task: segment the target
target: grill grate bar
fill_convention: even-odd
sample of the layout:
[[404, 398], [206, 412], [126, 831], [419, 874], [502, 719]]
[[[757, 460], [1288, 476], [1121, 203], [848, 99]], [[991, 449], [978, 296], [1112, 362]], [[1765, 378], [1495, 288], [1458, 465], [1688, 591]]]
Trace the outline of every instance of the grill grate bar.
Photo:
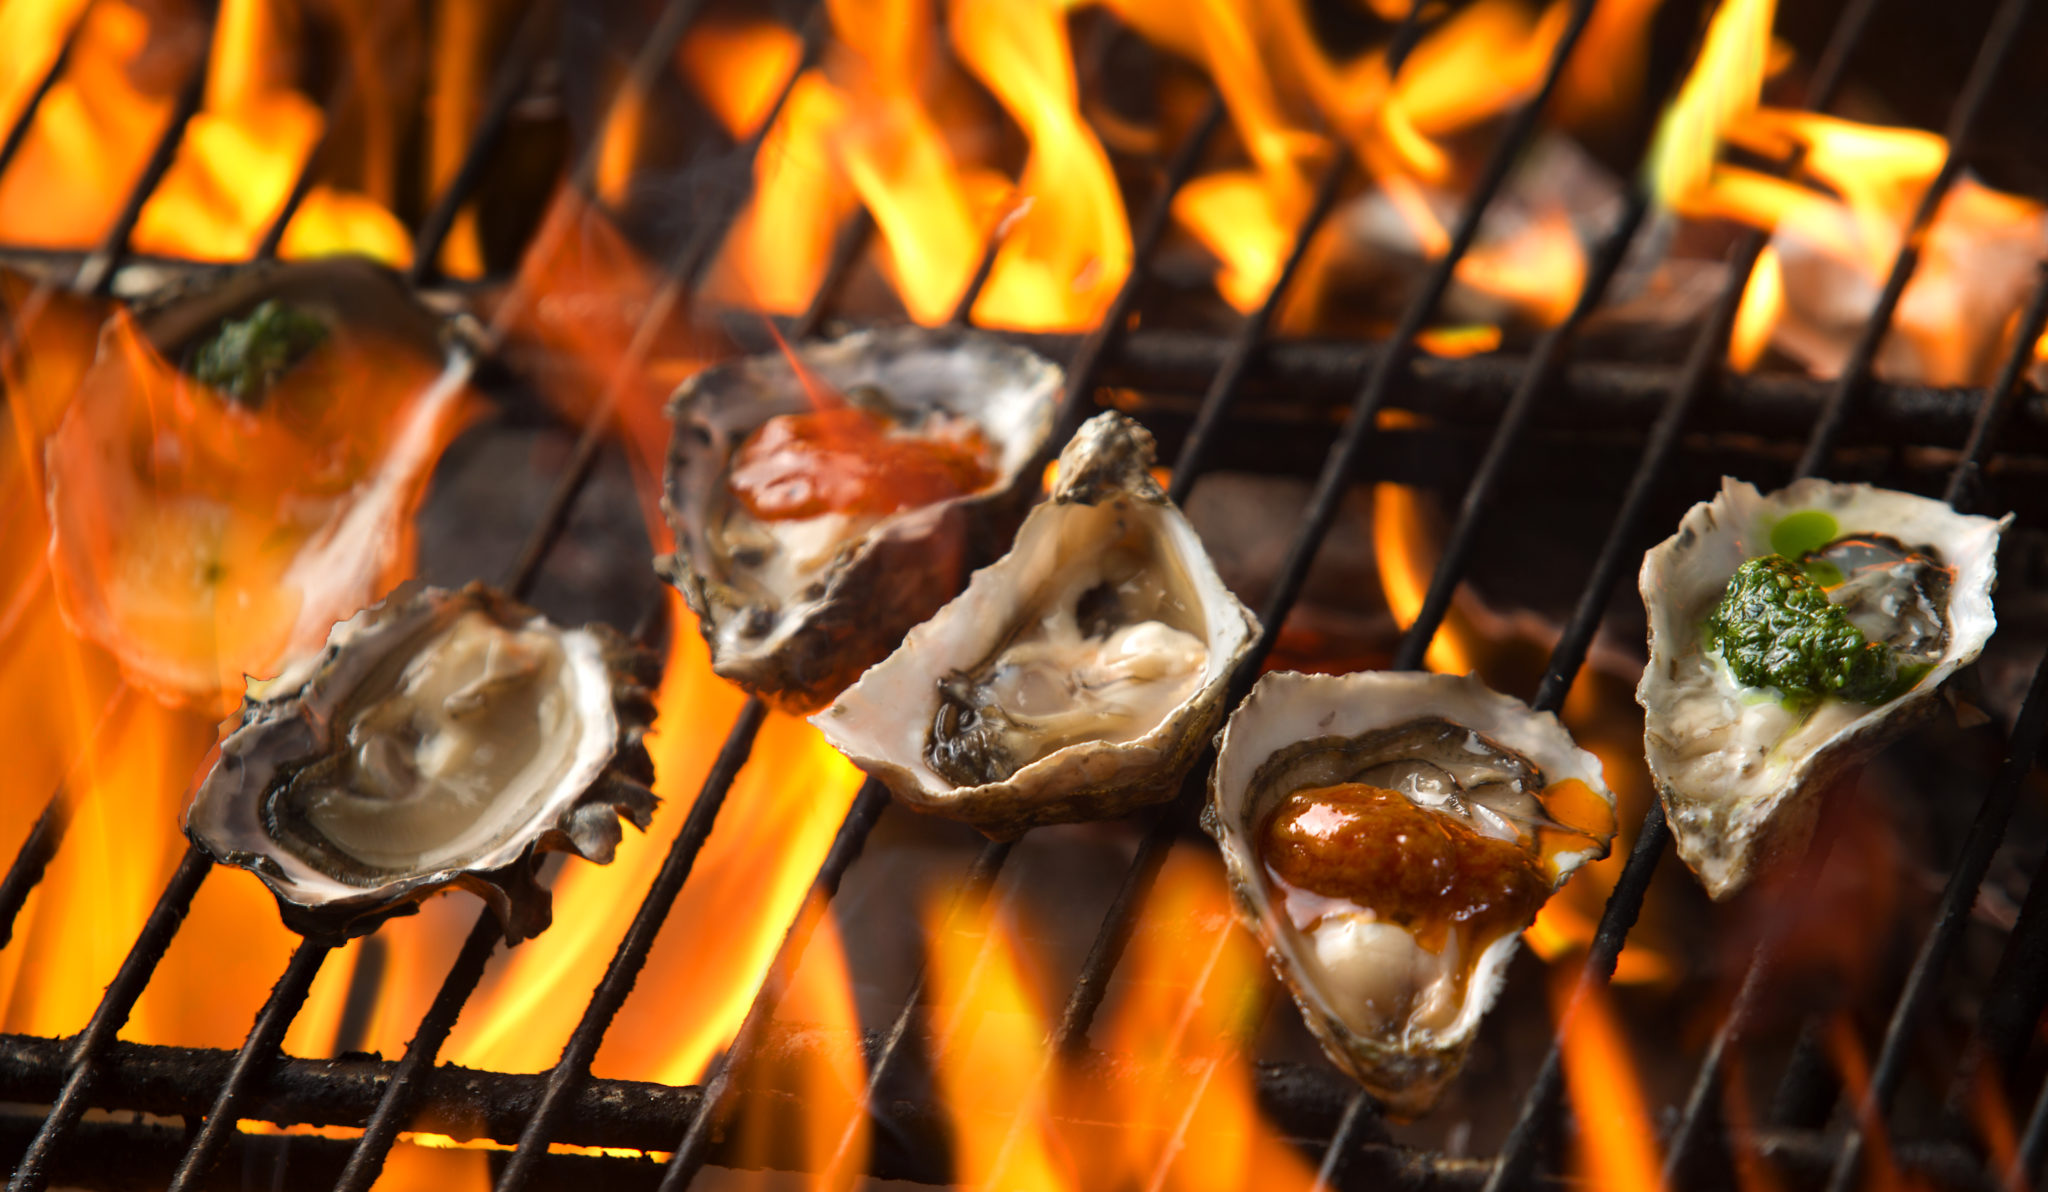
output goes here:
[[90, 2], [80, 9], [47, 69], [26, 98], [22, 108], [0, 145], [0, 176], [4, 174], [26, 140], [44, 100], [68, 67], [71, 56], [92, 14], [92, 6]]
[[[659, 331], [696, 283], [731, 224], [743, 210], [744, 199], [737, 194], [688, 235], [662, 269], [663, 278], [586, 422], [549, 502], [503, 586], [516, 597], [521, 597], [537, 578], [541, 565], [566, 526], [568, 514], [592, 472], [611, 427], [613, 414], [652, 347]], [[824, 26], [815, 7], [806, 26], [799, 63], [776, 94], [765, 119], [741, 147], [742, 159], [751, 163], [793, 92], [797, 82], [823, 50]], [[682, 7], [694, 9], [700, 0], [682, 0]], [[585, 160], [594, 170], [595, 154], [587, 154]]]
[[73, 1044], [61, 1092], [20, 1159], [9, 1182], [8, 1192], [38, 1192], [48, 1184], [50, 1156], [87, 1109], [86, 1101], [101, 1053], [114, 1040], [163, 956], [213, 863], [195, 846], [190, 845], [88, 1023]]
[[213, 51], [212, 42], [218, 18], [217, 5], [208, 3], [205, 17], [206, 39], [190, 74], [177, 96], [170, 120], [118, 213], [99, 244], [86, 255], [72, 281], [72, 288], [103, 297], [110, 291], [116, 267], [128, 251], [130, 237], [146, 203], [173, 164], [189, 122], [201, 106]]
[[485, 908], [478, 917], [406, 1051], [389, 1078], [360, 1139], [353, 1148], [336, 1186], [336, 1192], [367, 1192], [380, 1173], [390, 1149], [409, 1118], [438, 1055], [468, 998], [474, 993], [489, 960], [503, 936], [492, 913]]
[[[67, 833], [72, 818], [66, 778], [59, 782], [0, 883], [0, 949], [12, 940], [14, 927], [28, 897], [43, 878], [48, 863], [53, 860]], [[124, 681], [117, 685], [79, 750], [80, 759], [97, 751], [100, 735], [126, 704], [131, 690]]]
[[544, 1094], [497, 1183], [501, 1192], [515, 1192], [529, 1184], [570, 1099], [589, 1075], [590, 1064], [612, 1020], [630, 992], [668, 912], [688, 876], [736, 776], [746, 762], [767, 708], [758, 698], [750, 697], [725, 741], [680, 832], [554, 1069], [550, 1072]]
[[[1220, 95], [1212, 90], [1205, 110], [1167, 167], [1161, 192], [1136, 231], [1131, 269], [1104, 315], [1071, 358], [1058, 422], [1070, 428], [1084, 411], [1109, 347], [1127, 323], [1147, 275], [1147, 263], [1167, 230], [1172, 199], [1193, 172], [1222, 121], [1224, 110]], [[707, 1083], [707, 1096], [675, 1152], [662, 1183], [665, 1190], [686, 1188], [701, 1168], [710, 1135], [725, 1112], [732, 1076], [753, 1052], [753, 1042], [772, 1019], [786, 981], [782, 975], [799, 961], [810, 934], [802, 911], [788, 933], [733, 1042]], [[888, 801], [886, 789], [872, 779], [864, 783], [812, 887], [813, 900], [822, 908], [835, 893], [845, 865], [850, 865]], [[871, 1066], [864, 1105], [871, 1105], [873, 1092], [921, 1002], [925, 974], [919, 973], [877, 1062]], [[991, 843], [978, 857], [970, 871], [966, 889], [984, 888], [993, 881], [1008, 852], [1008, 845]], [[997, 253], [1001, 238], [992, 236], [976, 278], [953, 312], [957, 322], [971, 317], [973, 301]], [[825, 308], [825, 293], [833, 275], [831, 270], [802, 322], [815, 325]], [[835, 1165], [840, 1165], [859, 1119], [843, 1135]], [[872, 223], [856, 217], [849, 229], [872, 228]], [[841, 244], [850, 238], [842, 228]]]
[[302, 1006], [325, 958], [337, 944], [331, 939], [308, 937], [301, 941], [246, 1038], [211, 1109], [170, 1182], [170, 1192], [187, 1192], [206, 1176], [235, 1129], [241, 1107], [248, 1101], [254, 1084], [262, 1078], [279, 1055], [279, 1049], [289, 1025]]
[[[2005, 830], [2022, 784], [2031, 770], [2048, 722], [2048, 657], [2038, 664], [2010, 740], [2007, 757], [1978, 811], [1961, 854], [1944, 889], [1935, 923], [1924, 940], [1893, 1011], [1854, 1123], [1883, 1122], [1904, 1075], [1913, 1028], [1935, 993], [1936, 983], [1960, 939], [1982, 881]], [[1827, 1183], [1831, 1192], [1846, 1192], [1860, 1176], [1865, 1134], [1853, 1123]]]
[[1963, 455], [1953, 473], [1944, 499], [1960, 511], [1983, 507], [1983, 474], [1994, 443], [2029, 386], [2025, 383], [2033, 359], [2031, 349], [2048, 326], [2048, 260], [2037, 264], [2037, 279], [2015, 332], [2016, 341], [1975, 420], [1962, 448]]
[[1919, 262], [1921, 245], [1946, 194], [1959, 176], [1977, 123], [2031, 9], [2033, 0], [2006, 0], [1996, 11], [1951, 114], [1946, 132], [1947, 150], [1940, 170], [1922, 194], [1903, 237], [1880, 296], [1838, 378], [1796, 470], [1798, 478], [1817, 475], [1826, 462], [1862, 388], [1869, 379], [1878, 350], [1890, 328], [1898, 304]]
[[411, 286], [424, 286], [439, 278], [438, 260], [443, 246], [465, 204], [471, 199], [547, 44], [547, 34], [555, 27], [556, 0], [534, 0], [516, 28], [477, 124], [472, 131], [460, 163], [421, 222], [414, 238], [414, 259], [406, 278]]

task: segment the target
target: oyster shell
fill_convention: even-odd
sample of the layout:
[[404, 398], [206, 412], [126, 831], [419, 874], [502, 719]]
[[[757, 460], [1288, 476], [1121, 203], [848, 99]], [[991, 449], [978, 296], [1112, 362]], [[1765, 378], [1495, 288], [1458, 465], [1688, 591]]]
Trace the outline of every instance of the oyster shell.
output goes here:
[[357, 935], [446, 886], [466, 888], [486, 900], [514, 944], [548, 926], [551, 898], [532, 876], [537, 851], [562, 850], [605, 864], [620, 838], [619, 815], [644, 829], [654, 808], [652, 765], [641, 742], [653, 715], [654, 658], [602, 624], [569, 630], [478, 584], [457, 591], [424, 588], [392, 598], [335, 627], [324, 653], [300, 675], [271, 685], [291, 689], [247, 703], [186, 813], [185, 831], [215, 860], [254, 871], [274, 892], [287, 925], [305, 934]]
[[[1808, 479], [1766, 496], [1747, 483], [1725, 477], [1720, 495], [1689, 510], [1675, 535], [1646, 553], [1639, 579], [1649, 621], [1649, 659], [1636, 694], [1646, 713], [1645, 749], [1680, 855], [1715, 899], [1730, 896], [1778, 858], [1797, 858], [1811, 837], [1822, 794], [1831, 778], [1934, 709], [1933, 694], [1950, 675], [1976, 658], [1996, 627], [1991, 597], [1999, 536], [2010, 520], [1958, 514], [1943, 502], [1874, 487]], [[1747, 687], [1732, 673], [1720, 650], [1705, 641], [1704, 626], [1745, 561], [1787, 552], [1833, 570], [1829, 599], [1872, 641], [1885, 643], [1916, 670], [1901, 675], [1910, 686], [1874, 705], [1837, 697], [1786, 701], [1778, 689]]]
[[1062, 453], [1053, 496], [1027, 517], [1009, 554], [974, 575], [965, 592], [907, 635], [902, 646], [812, 719], [830, 742], [915, 809], [961, 819], [1000, 839], [1034, 825], [1111, 817], [1171, 796], [1217, 722], [1230, 676], [1259, 629], [1257, 621], [1221, 582], [1190, 524], [1149, 475], [1153, 437], [1131, 420], [1109, 411], [1086, 422]]
[[[793, 351], [738, 360], [700, 373], [680, 387], [668, 408], [674, 427], [662, 504], [678, 549], [655, 563], [696, 612], [717, 673], [789, 711], [805, 713], [823, 706], [958, 592], [987, 543], [1006, 542], [1040, 483], [1035, 463], [1050, 431], [1063, 374], [1057, 366], [1025, 350], [965, 329], [910, 327], [860, 333]], [[902, 507], [842, 510], [824, 499], [761, 516], [734, 492], [735, 466], [781, 416], [823, 414], [817, 407], [837, 401], [881, 421], [892, 444], [908, 438], [969, 451], [985, 447], [986, 479], [950, 487], [942, 477]], [[770, 479], [776, 497], [816, 496], [835, 478], [786, 474]], [[882, 473], [874, 482], [885, 487], [903, 478]]]
[[1495, 1000], [1519, 936], [1543, 901], [1581, 865], [1606, 855], [1614, 830], [1614, 802], [1595, 756], [1577, 747], [1552, 714], [1536, 712], [1470, 677], [1386, 671], [1332, 676], [1277, 672], [1263, 676], [1223, 729], [1202, 824], [1220, 846], [1241, 919], [1258, 937], [1327, 1055], [1401, 1117], [1428, 1110], [1460, 1067], [1483, 1015]]
[[[165, 700], [225, 715], [240, 701], [244, 675], [272, 676], [289, 663], [316, 655], [333, 624], [390, 591], [412, 568], [411, 517], [441, 450], [460, 423], [467, 358], [444, 350], [441, 321], [414, 301], [394, 274], [362, 260], [333, 259], [245, 269], [171, 292], [114, 318], [72, 405], [46, 447], [51, 570], [60, 609], [74, 631], [111, 651], [126, 677]], [[244, 337], [238, 358], [207, 354], [263, 311], [288, 311], [291, 322], [313, 328], [311, 341], [267, 357]]]

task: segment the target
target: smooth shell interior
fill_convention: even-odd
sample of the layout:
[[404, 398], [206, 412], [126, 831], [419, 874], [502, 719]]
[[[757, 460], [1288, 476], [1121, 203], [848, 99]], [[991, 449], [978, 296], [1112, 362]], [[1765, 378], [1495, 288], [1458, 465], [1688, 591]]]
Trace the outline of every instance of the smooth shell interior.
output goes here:
[[[1512, 933], [1493, 940], [1476, 961], [1464, 988], [1464, 1002], [1446, 1027], [1436, 1030], [1411, 1027], [1400, 1033], [1361, 1033], [1348, 1022], [1330, 988], [1331, 966], [1288, 918], [1258, 850], [1258, 834], [1266, 814], [1291, 791], [1258, 787], [1259, 770], [1270, 758], [1298, 742], [1330, 737], [1353, 738], [1435, 716], [1473, 730], [1539, 767], [1548, 786], [1576, 779], [1612, 809], [1613, 796], [1604, 783], [1598, 758], [1577, 747], [1553, 715], [1537, 712], [1470, 677], [1380, 671], [1334, 676], [1278, 672], [1265, 675], [1221, 734], [1204, 825], [1218, 840], [1239, 906], [1330, 1057], [1376, 1093], [1397, 1113], [1418, 1113], [1434, 1102], [1497, 994], [1519, 936]], [[1575, 851], [1553, 853], [1557, 886], [1584, 863], [1606, 854], [1604, 839]]]

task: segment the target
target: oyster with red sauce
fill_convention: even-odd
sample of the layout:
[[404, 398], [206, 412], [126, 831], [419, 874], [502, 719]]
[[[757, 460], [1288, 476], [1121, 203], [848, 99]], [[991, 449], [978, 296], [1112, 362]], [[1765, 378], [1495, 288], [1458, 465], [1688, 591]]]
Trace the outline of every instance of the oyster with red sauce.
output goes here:
[[1576, 746], [1557, 720], [1466, 677], [1412, 673], [1363, 673], [1333, 677], [1282, 672], [1265, 675], [1224, 727], [1203, 823], [1220, 845], [1241, 917], [1258, 937], [1327, 1055], [1400, 1117], [1431, 1109], [1460, 1067], [1483, 1016], [1496, 998], [1518, 940], [1548, 898], [1579, 866], [1606, 855], [1615, 829], [1614, 804], [1596, 757]]
[[1060, 368], [1023, 349], [966, 329], [905, 327], [870, 332], [727, 363], [685, 381], [668, 407], [674, 427], [662, 502], [677, 548], [655, 564], [695, 610], [717, 673], [786, 710], [809, 713], [829, 702], [964, 587], [970, 571], [1001, 552], [1039, 488], [1038, 468], [1063, 382]]

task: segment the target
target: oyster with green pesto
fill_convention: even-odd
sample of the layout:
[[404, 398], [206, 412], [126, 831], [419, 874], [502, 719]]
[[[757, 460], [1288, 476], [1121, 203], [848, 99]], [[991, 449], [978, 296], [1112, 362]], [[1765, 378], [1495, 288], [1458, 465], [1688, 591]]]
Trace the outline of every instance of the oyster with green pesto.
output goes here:
[[1827, 782], [1936, 707], [1933, 695], [1949, 676], [1975, 659], [1996, 627], [1991, 597], [2002, 520], [1959, 514], [1940, 501], [1864, 485], [1805, 480], [1768, 496], [1746, 483], [1726, 478], [1719, 497], [1692, 507], [1675, 535], [1646, 554], [1640, 584], [1649, 619], [1650, 656], [1637, 692], [1646, 715], [1646, 754], [1681, 856], [1716, 899], [1735, 893], [1774, 862], [1804, 852]]

